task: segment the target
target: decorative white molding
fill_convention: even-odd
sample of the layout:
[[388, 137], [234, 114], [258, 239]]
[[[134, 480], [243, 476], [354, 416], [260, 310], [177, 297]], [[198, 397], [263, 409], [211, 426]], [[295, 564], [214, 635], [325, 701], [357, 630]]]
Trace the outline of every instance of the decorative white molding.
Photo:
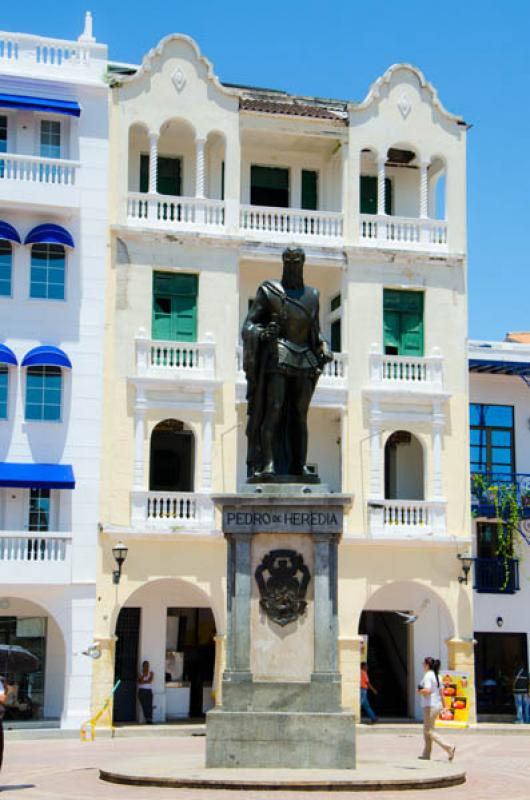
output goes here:
[[455, 123], [465, 124], [462, 118], [449, 112], [443, 105], [440, 100], [437, 92], [433, 85], [427, 80], [421, 70], [413, 65], [406, 63], [399, 63], [391, 66], [372, 84], [366, 97], [360, 104], [352, 105], [351, 109], [353, 112], [365, 109], [375, 102], [377, 102], [381, 99], [382, 91], [385, 86], [389, 85], [394, 74], [399, 71], [407, 71], [413, 74], [418, 81], [420, 88], [426, 91], [430, 96], [432, 105], [444, 116], [449, 120]]
[[179, 65], [174, 71], [171, 76], [172, 81], [175, 87], [179, 93], [182, 91], [186, 83], [186, 77], [183, 71]]
[[214, 72], [213, 65], [201, 52], [197, 44], [190, 36], [175, 33], [167, 36], [160, 40], [160, 42], [145, 55], [139, 68], [135, 73], [129, 76], [121, 76], [117, 82], [120, 84], [126, 84], [134, 82], [142, 78], [152, 70], [154, 60], [162, 55], [165, 48], [172, 42], [180, 42], [189, 46], [198, 62], [206, 69], [207, 78], [219, 91], [228, 96], [235, 97], [240, 96], [238, 91], [224, 86]]
[[398, 108], [403, 118], [406, 119], [412, 109], [412, 105], [409, 97], [407, 92], [402, 92], [399, 98], [398, 103]]

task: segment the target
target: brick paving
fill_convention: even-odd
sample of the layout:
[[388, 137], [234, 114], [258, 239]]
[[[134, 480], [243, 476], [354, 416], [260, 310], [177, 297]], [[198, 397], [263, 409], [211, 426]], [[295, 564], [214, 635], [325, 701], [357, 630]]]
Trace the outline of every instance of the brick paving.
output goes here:
[[[183, 762], [204, 752], [205, 741], [203, 737], [155, 735], [148, 737], [107, 739], [101, 738], [93, 743], [82, 743], [73, 739], [58, 739], [43, 741], [7, 740], [5, 762], [0, 781], [3, 797], [21, 800], [143, 800], [262, 800], [302, 800], [304, 793], [294, 792], [185, 790], [121, 786], [101, 782], [98, 777], [98, 766], [109, 766], [118, 761], [155, 754], [182, 758]], [[446, 733], [457, 746], [457, 763], [467, 770], [468, 780], [465, 785], [419, 793], [415, 791], [335, 793], [310, 792], [310, 800], [339, 799], [365, 800], [369, 798], [409, 800], [489, 800], [530, 800], [530, 737], [508, 732], [497, 733], [455, 732]], [[421, 747], [420, 732], [415, 730], [408, 733], [381, 732], [375, 736], [361, 731], [357, 738], [359, 759], [366, 762], [388, 759], [413, 762]]]

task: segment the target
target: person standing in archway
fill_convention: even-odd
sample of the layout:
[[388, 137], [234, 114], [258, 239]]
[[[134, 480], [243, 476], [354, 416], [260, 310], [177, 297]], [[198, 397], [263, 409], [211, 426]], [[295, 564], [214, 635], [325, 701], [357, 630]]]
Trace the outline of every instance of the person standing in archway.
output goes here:
[[361, 711], [364, 710], [369, 719], [370, 723], [374, 723], [377, 722], [377, 716], [373, 710], [369, 701], [368, 692], [371, 691], [376, 695], [377, 691], [370, 682], [367, 662], [363, 661], [361, 664], [360, 685], [361, 703]]
[[144, 660], [142, 664], [142, 670], [138, 677], [138, 697], [145, 720], [145, 724], [152, 724], [153, 704], [153, 685], [154, 674], [150, 669], [149, 661]]
[[443, 706], [440, 691], [439, 669], [440, 661], [431, 657], [426, 657], [423, 662], [424, 676], [418, 687], [418, 692], [421, 696], [423, 712], [424, 751], [418, 758], [425, 760], [430, 760], [433, 742], [435, 742], [447, 753], [449, 762], [453, 760], [456, 748], [447, 743], [444, 739], [435, 732], [435, 722], [439, 712]]

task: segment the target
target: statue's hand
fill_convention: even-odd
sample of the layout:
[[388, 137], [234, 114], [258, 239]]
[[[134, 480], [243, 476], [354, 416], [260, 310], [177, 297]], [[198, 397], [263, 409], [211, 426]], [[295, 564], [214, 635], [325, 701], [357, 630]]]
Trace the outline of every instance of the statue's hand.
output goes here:
[[320, 359], [322, 364], [328, 363], [332, 362], [334, 358], [333, 353], [330, 349], [326, 341], [322, 341], [320, 355]]
[[279, 324], [275, 321], [271, 321], [264, 329], [261, 334], [263, 338], [269, 341], [275, 341], [279, 336]]

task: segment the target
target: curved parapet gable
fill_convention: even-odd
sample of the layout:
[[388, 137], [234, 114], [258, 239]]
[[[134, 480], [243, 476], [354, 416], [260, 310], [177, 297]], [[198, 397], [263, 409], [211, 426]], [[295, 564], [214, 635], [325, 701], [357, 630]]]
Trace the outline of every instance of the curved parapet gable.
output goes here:
[[[132, 75], [120, 77], [116, 84], [123, 85], [136, 82], [155, 69], [156, 61], [163, 58], [164, 52], [172, 43], [179, 43], [187, 45], [192, 50], [195, 60], [205, 69], [207, 81], [211, 82], [217, 90], [228, 96], [238, 96], [238, 92], [223, 85], [214, 71], [213, 64], [201, 52], [197, 44], [191, 37], [184, 34], [173, 33], [166, 36], [144, 56], [140, 68]], [[178, 92], [185, 87], [185, 75], [177, 73], [172, 77]]]
[[[428, 95], [431, 103], [444, 118], [453, 123], [467, 125], [462, 118], [449, 112], [444, 106], [439, 98], [438, 93], [430, 81], [426, 79], [422, 71], [413, 65], [406, 63], [400, 63], [390, 66], [371, 86], [365, 99], [360, 103], [355, 105], [352, 110], [361, 111], [378, 102], [383, 96], [386, 88], [387, 92], [391, 85], [398, 76], [399, 72], [409, 72], [417, 79], [420, 89]], [[400, 98], [399, 109], [405, 118], [411, 110], [406, 97]]]

